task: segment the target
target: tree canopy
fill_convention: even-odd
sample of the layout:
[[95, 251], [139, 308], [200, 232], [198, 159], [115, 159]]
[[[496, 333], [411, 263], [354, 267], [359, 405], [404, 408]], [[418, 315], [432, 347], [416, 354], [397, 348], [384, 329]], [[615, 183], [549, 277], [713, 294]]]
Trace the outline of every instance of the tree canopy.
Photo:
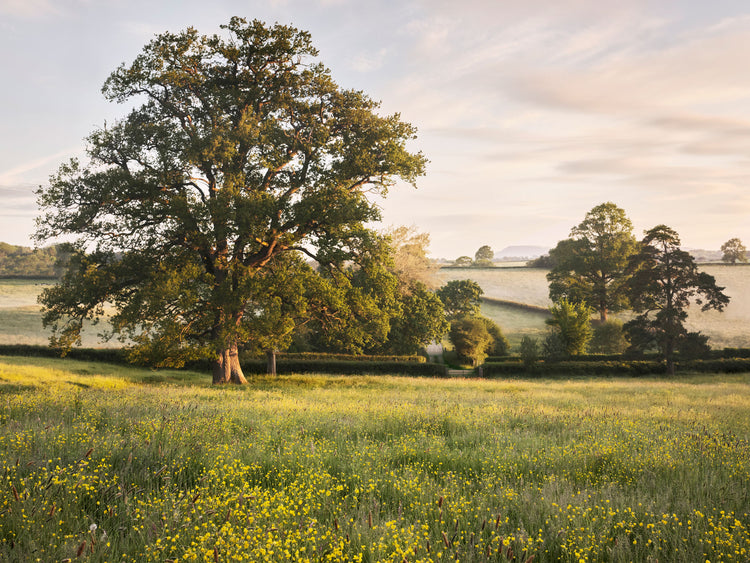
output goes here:
[[574, 303], [587, 303], [598, 312], [602, 321], [606, 321], [608, 313], [627, 309], [627, 271], [628, 259], [636, 250], [636, 240], [632, 232], [633, 228], [624, 211], [613, 203], [608, 202], [595, 207], [587, 213], [583, 221], [571, 230], [570, 238], [562, 240], [548, 253], [553, 267], [548, 276], [550, 298], [554, 301], [565, 298]]
[[487, 328], [487, 324], [480, 318], [472, 316], [465, 316], [453, 320], [450, 325], [449, 337], [458, 356], [471, 361], [472, 366], [480, 365], [488, 355], [488, 350], [492, 347], [493, 338]]
[[739, 261], [744, 263], [748, 261], [747, 250], [739, 238], [733, 238], [725, 242], [721, 247], [721, 251], [723, 254], [722, 261], [734, 264]]
[[[236, 351], [247, 343], [286, 335], [296, 313], [316, 307], [321, 319], [371, 312], [378, 299], [349, 280], [358, 275], [376, 275], [375, 267], [352, 267], [377, 254], [378, 243], [365, 225], [379, 218], [378, 208], [366, 197], [369, 193], [383, 194], [400, 179], [412, 184], [424, 173], [425, 157], [406, 149], [416, 130], [397, 115], [378, 116], [378, 104], [361, 92], [339, 88], [317, 57], [309, 34], [289, 26], [232, 18], [220, 35], [201, 36], [194, 28], [156, 36], [129, 65], [123, 64], [105, 82], [103, 90], [106, 99], [135, 106], [126, 117], [93, 132], [88, 139], [88, 164], [74, 160], [63, 166], [37, 194], [43, 214], [37, 221], [37, 241], [74, 236], [76, 252], [60, 285], [43, 293], [44, 323], [53, 327], [56, 342], [67, 347], [78, 341], [83, 320], [101, 317], [106, 302], [116, 308], [112, 324], [117, 333], [130, 337], [138, 351], [180, 362], [187, 354], [214, 357], [214, 382], [244, 382]], [[287, 303], [290, 290], [302, 278], [313, 289]], [[316, 271], [304, 264], [302, 254], [314, 258], [321, 267]]]
[[664, 225], [659, 225], [646, 232], [638, 253], [631, 258], [630, 269], [633, 273], [629, 284], [630, 298], [634, 311], [640, 315], [624, 325], [634, 349], [643, 349], [654, 345], [660, 350], [667, 364], [667, 373], [674, 374], [674, 354], [681, 342], [687, 337], [688, 333], [684, 326], [689, 305], [693, 302], [704, 311], [711, 309], [721, 311], [729, 302], [729, 297], [723, 293], [723, 287], [717, 286], [713, 276], [699, 271], [693, 257], [687, 252], [680, 249], [680, 238], [674, 230]]
[[451, 280], [437, 290], [436, 292], [444, 306], [446, 317], [451, 320], [466, 316], [472, 316], [478, 313], [480, 306], [480, 298], [483, 293], [482, 289], [477, 283], [472, 280]]
[[392, 250], [393, 270], [402, 286], [407, 287], [416, 282], [423, 284], [428, 288], [433, 288], [435, 284], [433, 274], [438, 270], [438, 266], [427, 256], [430, 242], [430, 235], [426, 233], [419, 233], [415, 227], [400, 226], [387, 229], [383, 233], [389, 240]]
[[476, 251], [474, 265], [483, 266], [491, 266], [494, 256], [494, 252], [489, 245], [483, 245]]

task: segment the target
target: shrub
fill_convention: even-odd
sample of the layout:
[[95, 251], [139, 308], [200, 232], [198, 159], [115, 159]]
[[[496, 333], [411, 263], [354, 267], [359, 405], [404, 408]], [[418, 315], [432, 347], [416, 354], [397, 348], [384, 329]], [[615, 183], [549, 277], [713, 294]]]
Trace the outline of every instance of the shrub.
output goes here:
[[709, 356], [711, 350], [708, 344], [708, 336], [704, 335], [699, 332], [688, 332], [684, 337], [680, 339], [678, 346], [679, 360], [689, 360], [705, 358]]
[[539, 347], [536, 339], [528, 336], [524, 336], [521, 341], [520, 346], [520, 352], [521, 360], [525, 368], [532, 369], [539, 358]]
[[605, 354], [621, 354], [626, 350], [629, 344], [625, 337], [622, 322], [615, 319], [611, 319], [596, 325], [593, 330], [593, 335], [589, 344], [589, 348], [591, 352]]
[[504, 356], [508, 354], [510, 346], [507, 340], [503, 334], [501, 328], [492, 320], [482, 316], [476, 317], [483, 322], [491, 338], [485, 350], [488, 356]]
[[561, 361], [569, 356], [568, 350], [563, 337], [558, 330], [548, 332], [542, 344], [542, 356], [546, 361], [553, 362]]

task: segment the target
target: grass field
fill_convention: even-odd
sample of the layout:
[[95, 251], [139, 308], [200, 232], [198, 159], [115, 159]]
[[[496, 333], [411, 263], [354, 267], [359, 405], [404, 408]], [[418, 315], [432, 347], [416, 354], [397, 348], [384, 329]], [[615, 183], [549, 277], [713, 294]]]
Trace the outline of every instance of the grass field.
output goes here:
[[0, 561], [38, 561], [432, 561], [748, 561], [750, 551], [750, 376], [688, 377], [678, 380], [440, 380], [382, 377], [288, 377], [256, 380], [242, 388], [210, 388], [208, 374], [140, 370], [67, 360], [0, 358], [0, 479]]

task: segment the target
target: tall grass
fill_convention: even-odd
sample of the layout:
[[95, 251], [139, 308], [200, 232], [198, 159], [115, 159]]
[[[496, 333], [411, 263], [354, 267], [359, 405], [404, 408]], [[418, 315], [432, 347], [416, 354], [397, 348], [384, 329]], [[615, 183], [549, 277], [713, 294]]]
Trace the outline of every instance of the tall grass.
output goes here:
[[260, 378], [243, 388], [211, 388], [206, 375], [187, 372], [156, 372], [74, 361], [3, 358], [0, 362], [0, 559], [19, 561], [78, 559], [88, 561], [529, 561], [653, 561], [747, 560], [750, 547], [750, 496], [750, 376], [696, 377], [678, 381], [653, 380], [497, 381], [356, 377], [306, 377]]

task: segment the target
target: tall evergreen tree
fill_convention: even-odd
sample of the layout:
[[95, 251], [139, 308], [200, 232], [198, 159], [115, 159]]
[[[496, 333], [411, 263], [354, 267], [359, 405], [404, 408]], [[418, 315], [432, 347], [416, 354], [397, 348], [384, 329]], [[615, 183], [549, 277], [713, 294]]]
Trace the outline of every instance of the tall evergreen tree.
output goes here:
[[643, 349], [651, 345], [657, 346], [666, 361], [668, 374], [674, 374], [674, 355], [680, 344], [689, 334], [683, 325], [688, 315], [687, 310], [692, 300], [701, 307], [702, 312], [712, 309], [720, 311], [729, 303], [729, 299], [717, 285], [714, 277], [698, 270], [694, 258], [687, 252], [680, 249], [680, 238], [674, 230], [664, 225], [659, 225], [646, 232], [638, 253], [631, 258], [630, 268], [632, 275], [629, 284], [630, 299], [635, 312], [640, 314], [624, 326], [633, 347]]

